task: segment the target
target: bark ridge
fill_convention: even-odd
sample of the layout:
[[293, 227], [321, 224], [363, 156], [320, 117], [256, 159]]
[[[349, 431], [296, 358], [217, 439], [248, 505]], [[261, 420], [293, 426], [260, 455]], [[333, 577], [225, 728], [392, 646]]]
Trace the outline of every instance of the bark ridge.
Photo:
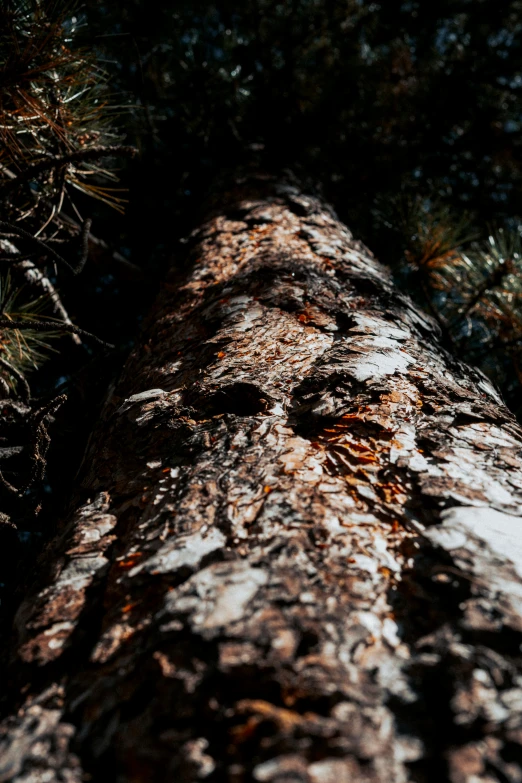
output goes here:
[[522, 432], [485, 377], [451, 358], [439, 345], [437, 325], [394, 287], [389, 273], [318, 198], [302, 194], [297, 185], [263, 178], [238, 183], [189, 241], [191, 265], [183, 277], [173, 271], [109, 402], [86, 459], [81, 499], [43, 556], [36, 588], [17, 613], [9, 712], [0, 729], [0, 782], [115, 780], [119, 781], [301, 781], [308, 783], [436, 783], [519, 783], [522, 779]]

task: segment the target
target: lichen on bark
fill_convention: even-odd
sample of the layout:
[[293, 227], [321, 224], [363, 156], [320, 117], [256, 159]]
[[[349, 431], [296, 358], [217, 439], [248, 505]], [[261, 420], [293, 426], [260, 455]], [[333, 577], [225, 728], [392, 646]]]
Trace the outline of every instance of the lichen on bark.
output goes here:
[[485, 377], [449, 356], [440, 345], [437, 325], [394, 287], [389, 273], [317, 197], [303, 195], [297, 184], [260, 177], [237, 182], [188, 241], [188, 270], [172, 272], [107, 405], [86, 457], [76, 509], [43, 554], [37, 585], [18, 611], [11, 669], [12, 695], [0, 735], [0, 781], [80, 781], [85, 775], [118, 781], [223, 780], [392, 783], [448, 780], [454, 783], [522, 781], [522, 432]]

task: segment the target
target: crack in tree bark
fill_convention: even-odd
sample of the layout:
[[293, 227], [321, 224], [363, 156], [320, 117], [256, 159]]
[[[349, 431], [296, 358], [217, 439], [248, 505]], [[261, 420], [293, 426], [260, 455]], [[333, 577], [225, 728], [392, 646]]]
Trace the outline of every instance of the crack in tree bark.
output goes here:
[[522, 781], [522, 432], [488, 381], [441, 350], [437, 325], [394, 288], [389, 274], [316, 197], [304, 196], [296, 185], [260, 178], [237, 184], [190, 240], [192, 265], [182, 278], [173, 272], [107, 405], [85, 461], [82, 491], [76, 510], [43, 555], [38, 585], [18, 611], [7, 713], [0, 732], [0, 781], [81, 781], [85, 774], [116, 781], [227, 780], [388, 783], [449, 781], [456, 783]]

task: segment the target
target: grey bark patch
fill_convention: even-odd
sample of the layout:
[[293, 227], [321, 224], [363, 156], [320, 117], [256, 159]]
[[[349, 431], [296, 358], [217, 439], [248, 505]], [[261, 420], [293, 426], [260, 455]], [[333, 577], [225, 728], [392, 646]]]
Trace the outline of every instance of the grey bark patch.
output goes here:
[[[443, 542], [443, 546], [450, 550], [462, 547], [468, 538], [481, 539], [501, 561], [508, 561], [512, 563], [518, 574], [522, 579], [522, 516], [515, 516], [501, 512], [489, 507], [470, 507], [462, 506], [446, 510], [441, 515], [443, 523], [440, 528], [429, 532], [430, 538], [436, 542]], [[453, 542], [449, 537], [454, 534]]]
[[134, 404], [139, 404], [163, 397], [167, 393], [161, 389], [150, 389], [145, 391], [132, 395], [124, 401], [118, 409], [118, 413], [123, 413], [130, 409]]
[[180, 588], [168, 594], [165, 604], [165, 612], [172, 615], [190, 613], [190, 625], [194, 631], [211, 631], [226, 627], [243, 619], [250, 610], [250, 604], [260, 589], [268, 580], [268, 574], [259, 568], [253, 568], [244, 563], [235, 564], [218, 564], [207, 567], [191, 578]]
[[142, 571], [154, 574], [173, 573], [183, 568], [194, 568], [206, 557], [213, 552], [222, 549], [227, 539], [219, 529], [211, 529], [204, 532], [202, 531], [181, 539], [177, 538], [167, 542], [151, 557], [131, 570], [128, 574], [131, 578]]

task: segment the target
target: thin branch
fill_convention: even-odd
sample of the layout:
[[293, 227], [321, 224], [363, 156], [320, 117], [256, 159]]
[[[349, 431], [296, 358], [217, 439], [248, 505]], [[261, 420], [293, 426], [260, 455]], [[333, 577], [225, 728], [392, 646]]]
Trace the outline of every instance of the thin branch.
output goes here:
[[0, 485], [4, 487], [10, 494], [13, 494], [19, 497], [23, 497], [25, 488], [19, 489], [13, 485], [6, 479], [0, 470]]
[[19, 383], [23, 390], [23, 399], [25, 403], [29, 402], [31, 395], [29, 384], [22, 373], [6, 360], [0, 356], [0, 365], [15, 378]]
[[12, 262], [21, 263], [35, 258], [39, 255], [35, 253], [24, 254], [20, 254], [15, 254], [8, 255], [0, 256], [0, 262]]
[[[88, 242], [91, 249], [98, 253], [108, 257], [116, 265], [121, 268], [122, 273], [134, 280], [139, 280], [144, 278], [143, 270], [137, 265], [133, 263], [111, 247], [102, 239], [90, 233], [88, 235]], [[54, 223], [57, 225], [61, 224], [75, 229], [81, 231], [82, 224], [75, 220], [65, 213], [62, 212], [54, 217]]]
[[89, 218], [84, 221], [81, 227], [80, 238], [80, 253], [78, 262], [76, 268], [76, 274], [79, 274], [83, 269], [87, 261], [89, 250], [89, 241], [90, 229], [92, 225], [92, 220]]
[[36, 246], [42, 250], [48, 255], [52, 257], [55, 261], [65, 266], [74, 274], [78, 274], [78, 266], [74, 267], [46, 243], [19, 227], [5, 221], [0, 221], [0, 231], [6, 232], [17, 235], [26, 241]]
[[[16, 268], [19, 268], [29, 285], [34, 286], [42, 290], [48, 296], [55, 315], [66, 324], [73, 325], [65, 308], [58, 292], [47, 276], [39, 270], [31, 260], [25, 259], [16, 264]], [[77, 335], [73, 333], [72, 338], [76, 344], [81, 345], [81, 338]]]
[[32, 412], [30, 417], [36, 429], [46, 417], [56, 412], [67, 399], [67, 395], [62, 394], [55, 397], [42, 407]]
[[[47, 455], [50, 443], [50, 438], [45, 421], [47, 417], [54, 414], [67, 399], [66, 395], [59, 395], [39, 409], [29, 414], [29, 422], [33, 433], [32, 454], [30, 459], [31, 471], [28, 480], [18, 488], [10, 483], [0, 470], [0, 485], [10, 493], [22, 498], [35, 483], [43, 480], [47, 463]], [[3, 401], [3, 405], [11, 401]]]
[[87, 149], [79, 150], [60, 156], [52, 156], [32, 165], [12, 179], [0, 186], [0, 198], [15, 189], [22, 184], [32, 180], [38, 175], [50, 169], [58, 168], [72, 163], [93, 160], [97, 160], [104, 157], [134, 157], [138, 151], [136, 147], [121, 145], [110, 145], [106, 146], [97, 146]]
[[105, 347], [113, 349], [115, 346], [99, 338], [95, 335], [74, 325], [67, 324], [62, 322], [50, 321], [37, 321], [32, 319], [22, 320], [12, 320], [8, 318], [0, 318], [0, 329], [12, 329], [42, 331], [60, 331], [77, 334], [84, 336]]

